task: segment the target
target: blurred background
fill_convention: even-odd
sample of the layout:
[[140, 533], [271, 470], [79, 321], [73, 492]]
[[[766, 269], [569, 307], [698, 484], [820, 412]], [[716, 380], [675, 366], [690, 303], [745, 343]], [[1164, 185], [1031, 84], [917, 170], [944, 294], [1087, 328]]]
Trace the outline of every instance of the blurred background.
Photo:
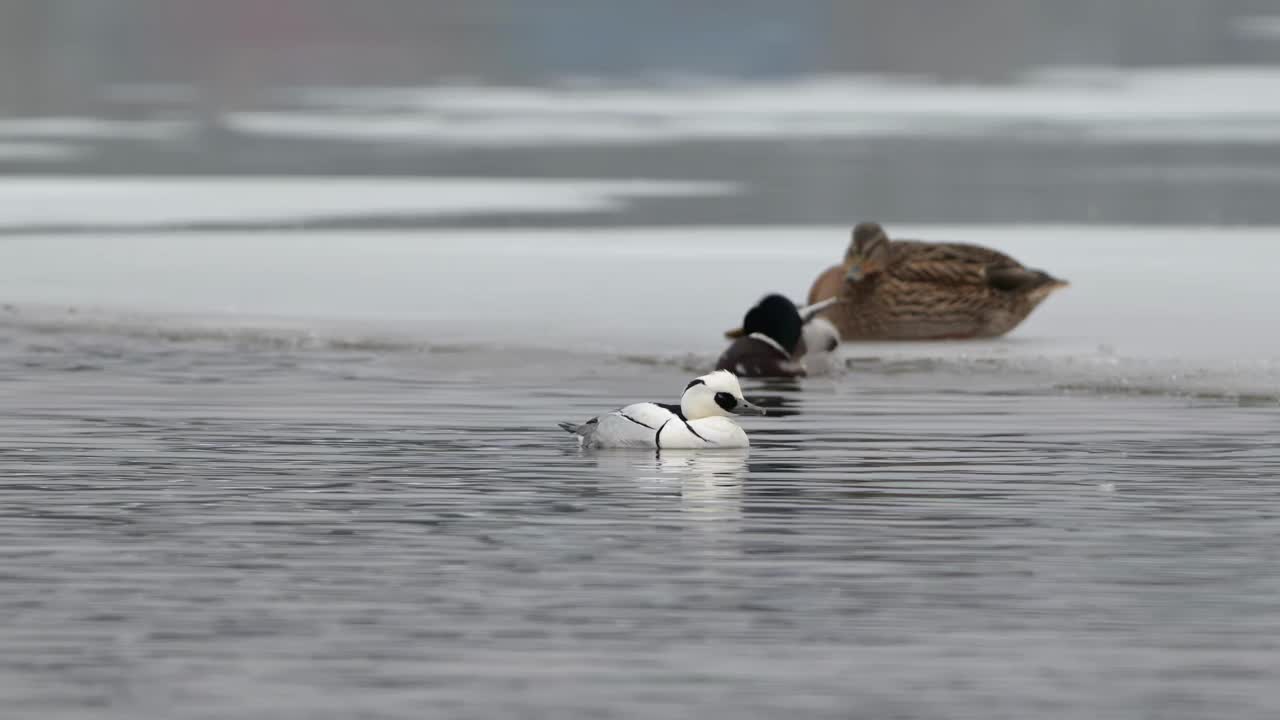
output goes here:
[[[1280, 283], [1280, 6], [1269, 0], [0, 0], [0, 618], [0, 716], [110, 719], [523, 717], [884, 718], [1280, 718], [1280, 514], [1280, 412]], [[746, 421], [748, 454], [584, 453], [558, 427], [639, 400], [671, 401], [725, 349], [724, 335], [768, 291], [802, 300], [816, 275], [842, 257], [854, 222], [880, 220], [892, 236], [984, 243], [1071, 282], [1008, 336], [991, 341], [845, 344], [834, 376], [743, 385], [771, 414]]]
[[[5, 0], [0, 5], [0, 171], [9, 174], [315, 174], [706, 179], [739, 182], [739, 191], [712, 198], [665, 197], [596, 213], [454, 213], [448, 224], [844, 223], [873, 216], [883, 221], [966, 222], [1258, 223], [1280, 221], [1273, 193], [1280, 174], [1280, 15], [1267, 0], [1084, 0], [1080, 2], [807, 0], [768, 2], [573, 0], [373, 0], [356, 4], [339, 0]], [[440, 224], [440, 215], [396, 212], [396, 224]]]

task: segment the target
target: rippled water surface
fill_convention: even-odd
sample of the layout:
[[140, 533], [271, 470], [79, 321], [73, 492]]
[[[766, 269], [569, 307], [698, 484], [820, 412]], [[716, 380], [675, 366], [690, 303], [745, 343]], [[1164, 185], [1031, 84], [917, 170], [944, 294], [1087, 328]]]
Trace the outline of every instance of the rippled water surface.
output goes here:
[[752, 449], [718, 453], [580, 452], [555, 425], [633, 400], [674, 398], [699, 362], [641, 362], [605, 355], [451, 347], [322, 346], [230, 337], [145, 336], [11, 324], [0, 331], [0, 501], [4, 590], [0, 597], [0, 703], [8, 717], [130, 718], [295, 717], [779, 717], [1272, 717], [1280, 708], [1280, 573], [1276, 553], [1280, 415], [1273, 401], [1076, 392], [1037, 378], [863, 363], [845, 377], [745, 387], [772, 415], [747, 421]]

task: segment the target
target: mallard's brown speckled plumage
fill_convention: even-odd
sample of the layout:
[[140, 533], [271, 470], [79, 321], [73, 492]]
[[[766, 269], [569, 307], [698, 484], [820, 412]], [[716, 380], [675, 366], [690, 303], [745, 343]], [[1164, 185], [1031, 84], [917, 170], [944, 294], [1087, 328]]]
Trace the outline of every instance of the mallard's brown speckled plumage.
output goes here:
[[856, 226], [843, 264], [826, 269], [814, 283], [809, 296], [810, 304], [834, 296], [846, 301], [829, 308], [824, 315], [836, 325], [844, 340], [905, 340], [997, 337], [1019, 325], [1046, 296], [1068, 283], [1037, 270], [1027, 268], [1005, 254], [981, 246], [959, 243], [935, 243], [907, 240], [891, 241], [877, 223], [862, 223]]

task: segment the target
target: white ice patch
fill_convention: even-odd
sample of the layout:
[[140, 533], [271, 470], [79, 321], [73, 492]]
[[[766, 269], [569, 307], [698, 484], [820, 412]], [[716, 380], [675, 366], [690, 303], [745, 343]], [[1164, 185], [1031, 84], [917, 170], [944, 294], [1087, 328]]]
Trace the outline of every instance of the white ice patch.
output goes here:
[[[168, 233], [13, 236], [0, 241], [0, 285], [9, 304], [72, 306], [111, 310], [219, 315], [230, 323], [262, 317], [293, 318], [313, 328], [348, 322], [374, 336], [422, 338], [434, 343], [484, 343], [663, 358], [695, 353], [712, 360], [726, 345], [721, 332], [739, 323], [745, 310], [770, 291], [803, 300], [815, 275], [843, 256], [849, 228], [835, 227], [695, 227], [612, 229]], [[1072, 286], [1054, 294], [1008, 337], [993, 341], [846, 344], [840, 351], [854, 378], [871, 373], [887, 374], [915, 385], [972, 374], [1084, 392], [1215, 393], [1280, 397], [1280, 335], [1274, 332], [1280, 289], [1273, 276], [1280, 262], [1277, 228], [1197, 228], [1062, 226], [901, 226], [888, 227], [895, 236], [984, 243], [1069, 280]]]
[[46, 177], [0, 179], [0, 228], [65, 227], [137, 227], [178, 226], [207, 223], [300, 222], [349, 217], [371, 218], [509, 212], [536, 213], [586, 212], [619, 209], [633, 198], [719, 194], [733, 192], [732, 184], [704, 182], [485, 179], [236, 177], [208, 178], [148, 178]]
[[0, 118], [0, 138], [47, 139], [81, 139], [88, 140], [111, 139], [151, 140], [172, 140], [181, 137], [190, 130], [190, 124], [179, 121], [150, 121], [118, 120], [71, 116], [67, 117], [32, 117]]
[[[1259, 66], [1203, 66], [1144, 68], [1056, 67], [1033, 70], [1013, 84], [942, 83], [927, 77], [862, 75], [813, 77], [765, 83], [703, 79], [627, 88], [587, 84], [547, 87], [504, 87], [456, 84], [414, 88], [309, 87], [279, 90], [274, 105], [234, 111], [220, 118], [227, 128], [253, 136], [486, 147], [667, 143], [691, 140], [809, 138], [952, 137], [993, 136], [1067, 142], [1257, 143], [1280, 140], [1280, 68]], [[180, 140], [196, 131], [190, 120], [116, 120], [58, 117], [0, 119], [0, 138], [107, 138], [165, 141]], [[179, 87], [109, 88], [108, 94], [170, 102], [192, 97], [192, 90]], [[1275, 18], [1261, 18], [1249, 23], [1252, 34], [1271, 36]]]
[[31, 141], [25, 142], [14, 142], [0, 141], [0, 162], [24, 162], [47, 163], [59, 162], [74, 159], [86, 154], [86, 149], [81, 146], [66, 143], [40, 142]]
[[411, 89], [315, 88], [288, 93], [304, 110], [242, 113], [231, 116], [231, 126], [249, 134], [454, 145], [484, 145], [649, 143], [699, 139], [764, 139], [794, 137], [972, 136], [998, 133], [1077, 141], [1257, 142], [1280, 138], [1280, 69], [1224, 66], [1139, 69], [1056, 67], [1029, 73], [1021, 82], [1007, 85], [941, 84], [926, 78], [887, 76], [821, 77], [769, 84], [693, 83], [632, 89], [445, 86]]

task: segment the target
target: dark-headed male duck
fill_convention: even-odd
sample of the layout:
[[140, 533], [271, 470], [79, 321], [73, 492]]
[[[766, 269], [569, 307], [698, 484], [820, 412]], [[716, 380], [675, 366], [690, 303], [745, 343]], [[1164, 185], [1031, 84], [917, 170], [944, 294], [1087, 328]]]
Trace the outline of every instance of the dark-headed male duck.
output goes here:
[[839, 345], [840, 339], [835, 327], [824, 318], [816, 317], [818, 312], [840, 300], [834, 298], [801, 309], [783, 295], [769, 294], [746, 313], [741, 327], [727, 332], [726, 337], [735, 340], [719, 358], [715, 369], [731, 371], [741, 377], [797, 377], [829, 371], [831, 355]]

